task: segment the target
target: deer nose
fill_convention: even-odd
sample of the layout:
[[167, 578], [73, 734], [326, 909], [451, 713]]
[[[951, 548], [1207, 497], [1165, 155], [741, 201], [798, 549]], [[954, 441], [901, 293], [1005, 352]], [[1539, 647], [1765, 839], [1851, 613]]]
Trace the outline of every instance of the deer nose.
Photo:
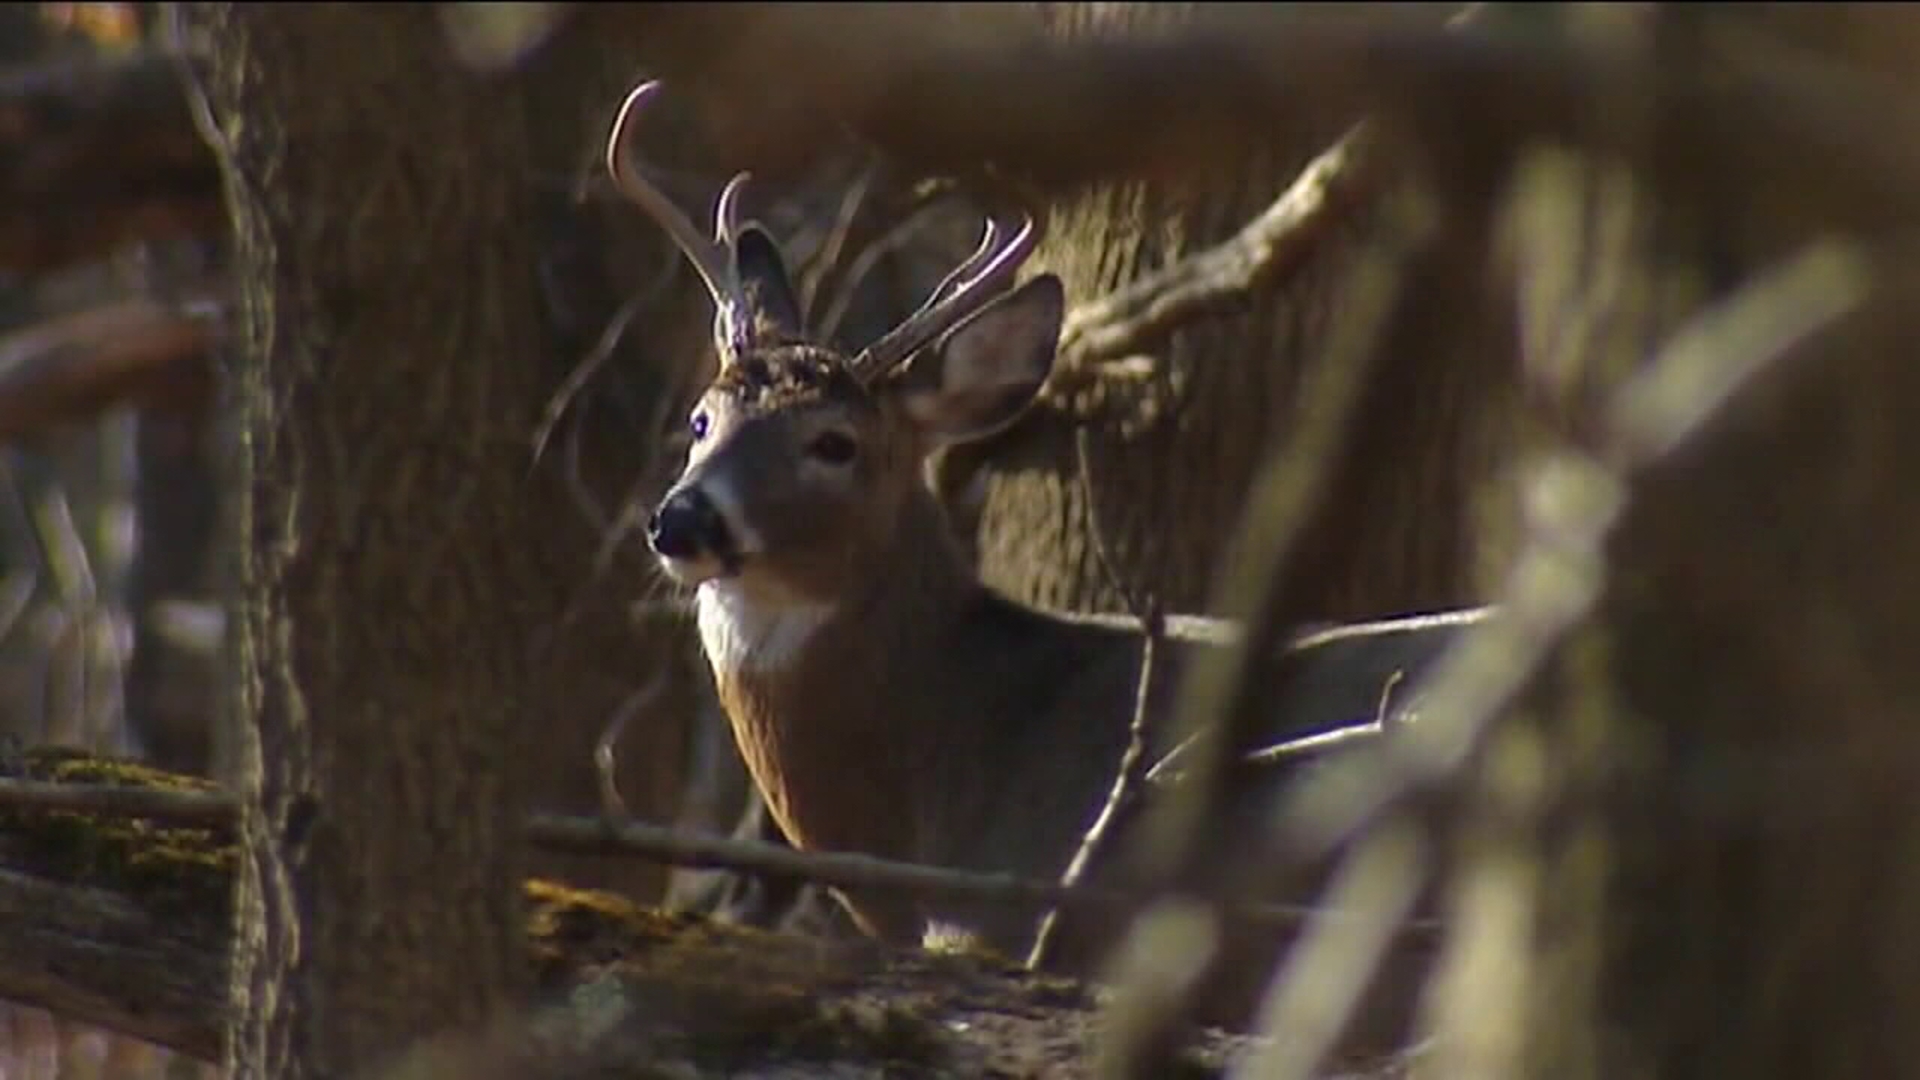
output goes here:
[[732, 558], [734, 545], [725, 521], [711, 500], [695, 486], [671, 493], [649, 520], [647, 533], [650, 546], [657, 554], [669, 558], [693, 558], [705, 553], [724, 559]]

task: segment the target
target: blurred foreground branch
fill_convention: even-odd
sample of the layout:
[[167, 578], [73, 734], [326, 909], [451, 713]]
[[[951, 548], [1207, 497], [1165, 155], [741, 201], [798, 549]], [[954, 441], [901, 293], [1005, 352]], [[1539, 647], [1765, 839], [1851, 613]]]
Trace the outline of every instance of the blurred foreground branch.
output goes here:
[[53, 426], [89, 421], [103, 410], [125, 402], [198, 411], [211, 399], [213, 375], [209, 354], [216, 331], [216, 313], [204, 306], [192, 308], [143, 300], [109, 304], [42, 322], [0, 337], [0, 444], [35, 435]]
[[1433, 671], [1423, 693], [1419, 720], [1366, 759], [1335, 762], [1294, 791], [1284, 825], [1289, 843], [1305, 856], [1331, 849], [1385, 816], [1392, 805], [1454, 777], [1481, 740], [1485, 727], [1516, 699], [1559, 642], [1587, 615], [1602, 583], [1607, 536], [1625, 506], [1632, 473], [1661, 459], [1709, 419], [1729, 396], [1782, 355], [1861, 305], [1870, 289], [1867, 259], [1855, 246], [1825, 242], [1796, 253], [1721, 305], [1702, 312], [1672, 336], [1646, 370], [1619, 387], [1606, 414], [1608, 440], [1595, 458], [1566, 452], [1536, 462], [1527, 490], [1528, 533], [1500, 602], [1501, 617], [1479, 623]]
[[0, 73], [0, 206], [0, 271], [28, 273], [94, 260], [132, 241], [212, 234], [225, 223], [215, 164], [191, 125], [172, 66], [156, 52], [137, 52], [124, 57], [69, 60]]
[[[680, 84], [712, 121], [722, 159], [775, 178], [802, 168], [846, 126], [918, 174], [979, 178], [987, 162], [1050, 194], [1125, 177], [1203, 177], [1246, 143], [1307, 139], [1368, 114], [1427, 154], [1450, 193], [1477, 199], [1491, 190], [1521, 147], [1561, 142], [1654, 162], [1690, 189], [1766, 180], [1771, 194], [1804, 209], [1798, 225], [1875, 226], [1897, 217], [1920, 182], [1920, 143], [1886, 134], [1920, 114], [1910, 92], [1863, 72], [1820, 63], [1738, 65], [1706, 79], [1678, 64], [1650, 70], [1630, 50], [1543, 34], [1448, 28], [1436, 15], [1393, 8], [1220, 7], [1200, 15], [1189, 30], [1150, 40], [1045, 40], [1019, 9], [921, 6], [636, 4], [576, 7], [555, 33], [597, 34], [628, 43], [635, 62]], [[217, 181], [164, 62], [149, 53], [0, 76], [0, 196], [14, 212], [0, 230], [0, 269], [37, 269], [94, 255], [128, 239], [210, 228], [220, 220]], [[1655, 136], [1602, 104], [1652, 79], [1664, 116]]]
[[[1677, 64], [1650, 69], [1626, 42], [1586, 42], [1552, 32], [1446, 26], [1445, 12], [1381, 6], [1219, 6], [1198, 14], [1190, 29], [1146, 40], [1048, 40], [1016, 12], [981, 13], [970, 7], [811, 5], [637, 5], [615, 9], [578, 8], [574, 18], [634, 41], [634, 55], [709, 104], [722, 131], [725, 161], [774, 174], [802, 160], [841, 123], [922, 173], [971, 176], [987, 161], [1055, 192], [1126, 176], [1203, 176], [1248, 142], [1296, 144], [1371, 114], [1445, 166], [1443, 180], [1482, 196], [1520, 148], [1539, 142], [1565, 142], [1653, 162], [1696, 183], [1750, 183], [1757, 174], [1831, 225], [1881, 222], [1905, 205], [1920, 174], [1920, 144], [1885, 137], [1888, 123], [1917, 113], [1910, 95], [1860, 72], [1823, 64], [1747, 65], [1704, 77]], [[1643, 126], [1603, 105], [1651, 80], [1660, 96], [1663, 122], [1651, 146]]]

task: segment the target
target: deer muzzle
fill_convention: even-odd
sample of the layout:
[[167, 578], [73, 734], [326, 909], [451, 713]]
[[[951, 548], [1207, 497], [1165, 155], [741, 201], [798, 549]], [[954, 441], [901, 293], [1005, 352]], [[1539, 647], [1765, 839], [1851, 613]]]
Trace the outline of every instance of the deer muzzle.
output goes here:
[[683, 486], [671, 492], [649, 520], [647, 531], [649, 545], [676, 578], [699, 580], [718, 575], [738, 573], [741, 554], [733, 532], [719, 506], [698, 486]]

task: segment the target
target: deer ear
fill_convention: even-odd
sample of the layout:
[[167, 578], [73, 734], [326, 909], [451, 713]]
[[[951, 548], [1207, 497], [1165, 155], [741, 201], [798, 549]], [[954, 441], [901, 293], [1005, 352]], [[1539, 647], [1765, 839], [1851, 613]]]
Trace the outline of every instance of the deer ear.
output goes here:
[[922, 350], [888, 383], [911, 419], [939, 444], [980, 439], [1004, 429], [1022, 414], [1034, 398], [1052, 369], [1064, 312], [1063, 288], [1057, 276], [1046, 274], [1034, 278], [980, 310], [934, 344]]
[[779, 248], [770, 235], [758, 223], [749, 223], [738, 230], [734, 245], [735, 264], [751, 316], [763, 331], [772, 330], [776, 335], [793, 340], [805, 340], [805, 320]]

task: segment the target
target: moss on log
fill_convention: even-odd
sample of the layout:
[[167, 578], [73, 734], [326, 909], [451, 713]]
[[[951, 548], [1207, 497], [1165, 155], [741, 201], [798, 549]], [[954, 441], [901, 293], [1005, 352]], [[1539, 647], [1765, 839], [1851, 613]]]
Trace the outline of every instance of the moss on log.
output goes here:
[[[389, 1068], [387, 1076], [730, 1076], [744, 1073], [844, 1077], [1074, 1077], [1088, 1074], [1097, 1021], [1092, 992], [1073, 981], [1035, 975], [992, 956], [903, 950], [868, 941], [821, 941], [642, 908], [612, 894], [536, 880], [526, 883], [529, 949], [535, 968], [535, 1000], [486, 1031], [450, 1032], [427, 1041]], [[0, 994], [208, 1059], [218, 1057], [235, 850], [231, 826], [9, 804], [0, 795]], [[38, 749], [0, 759], [0, 775], [9, 779], [215, 794], [206, 781], [66, 750]], [[1196, 1031], [1177, 1075], [1216, 1076], [1247, 1041]]]

